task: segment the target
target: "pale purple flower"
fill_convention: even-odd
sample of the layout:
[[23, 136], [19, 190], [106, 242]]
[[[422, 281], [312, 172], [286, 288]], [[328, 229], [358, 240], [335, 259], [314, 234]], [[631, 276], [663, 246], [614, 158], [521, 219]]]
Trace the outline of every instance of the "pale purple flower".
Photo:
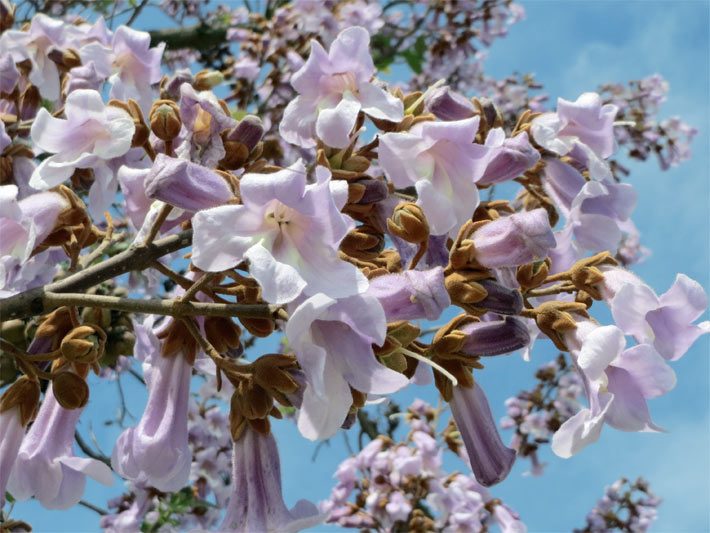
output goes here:
[[7, 30], [0, 37], [0, 55], [9, 54], [16, 63], [29, 59], [31, 66], [29, 81], [39, 89], [42, 96], [51, 101], [56, 101], [60, 95], [60, 87], [59, 72], [56, 65], [48, 56], [49, 51], [53, 46], [61, 47], [64, 43], [66, 22], [59, 20], [55, 20], [43, 14], [39, 13], [34, 16], [27, 31]]
[[83, 495], [87, 476], [105, 485], [112, 485], [113, 479], [111, 469], [99, 460], [74, 456], [73, 445], [75, 428], [83, 409], [75, 409], [69, 410], [61, 407], [55, 398], [50, 384], [48, 388], [36, 419], [22, 442], [8, 485], [8, 489], [15, 499], [22, 501], [34, 496], [47, 509], [67, 509], [77, 504]]
[[145, 178], [145, 193], [148, 198], [160, 200], [184, 210], [191, 211], [197, 211], [225, 204], [234, 196], [231, 188], [225, 179], [212, 170], [192, 162], [181, 159], [172, 158], [164, 154], [158, 154], [150, 171]]
[[308, 381], [298, 419], [298, 426], [302, 434], [309, 439], [327, 438], [333, 435], [344, 421], [352, 403], [351, 387], [367, 394], [389, 394], [407, 385], [408, 379], [403, 375], [388, 368], [379, 362], [373, 353], [372, 344], [383, 345], [386, 333], [386, 322], [383, 308], [375, 297], [366, 294], [335, 300], [323, 294], [317, 294], [303, 302], [290, 313], [285, 332], [289, 343], [306, 375]]
[[387, 177], [398, 188], [415, 186], [418, 196], [417, 202], [423, 209], [428, 221], [432, 235], [442, 235], [454, 232], [473, 214], [479, 203], [478, 190], [475, 183], [485, 171], [487, 148], [473, 143], [479, 125], [479, 116], [464, 120], [447, 122], [425, 122], [417, 124], [405, 133], [386, 133], [379, 138], [378, 159]]
[[76, 90], [67, 97], [64, 109], [66, 119], [55, 118], [44, 108], [40, 109], [31, 128], [31, 138], [38, 148], [53, 154], [42, 161], [30, 178], [30, 186], [39, 189], [50, 189], [68, 180], [77, 168], [91, 168], [94, 172], [94, 181], [89, 193], [89, 208], [92, 215], [98, 218], [109, 205], [118, 186], [113, 171], [106, 163], [111, 160], [122, 156], [130, 150], [135, 128], [132, 118], [123, 110], [113, 106], [106, 106], [98, 92], [90, 90]]
[[233, 444], [232, 492], [227, 505], [226, 515], [220, 529], [224, 531], [278, 533], [288, 533], [315, 526], [324, 520], [325, 516], [320, 514], [316, 506], [307, 500], [299, 500], [290, 511], [284, 504], [281, 486], [280, 462], [275, 439], [272, 434], [264, 435], [258, 433], [247, 426], [241, 437]]
[[693, 323], [707, 310], [707, 297], [701, 285], [684, 274], [678, 274], [672, 286], [660, 297], [647, 285], [631, 273], [619, 268], [609, 268], [604, 271], [605, 278], [602, 288], [602, 295], [608, 302], [617, 325], [626, 333], [633, 336], [639, 343], [650, 343], [667, 360], [673, 361], [681, 358], [700, 336], [710, 332], [710, 321], [705, 321], [698, 324]]
[[530, 211], [520, 212], [491, 221], [475, 231], [471, 237], [475, 247], [477, 261], [482, 265], [489, 268], [514, 267], [547, 257], [549, 250], [555, 247], [555, 238], [551, 230], [547, 212], [541, 208]]
[[180, 114], [183, 126], [179, 137], [182, 141], [176, 149], [176, 155], [207, 167], [215, 167], [219, 161], [223, 159], [226, 154], [223, 142], [220, 133], [236, 126], [238, 122], [227, 114], [220, 104], [216, 96], [210, 91], [196, 92], [189, 83], [183, 83], [180, 88]]
[[579, 452], [582, 448], [598, 439], [604, 422], [622, 431], [657, 431], [661, 430], [651, 420], [646, 400], [663, 395], [672, 389], [676, 382], [675, 374], [651, 345], [641, 344], [625, 349], [626, 341], [623, 333], [617, 326], [599, 326], [587, 320], [577, 323], [577, 328], [565, 336], [571, 354], [582, 377], [590, 407], [582, 410], [565, 422], [552, 437], [552, 449], [560, 457], [569, 457]]
[[453, 396], [450, 403], [452, 413], [464, 443], [469, 462], [478, 482], [485, 486], [490, 486], [498, 483], [506, 478], [511, 469], [516, 457], [515, 451], [504, 446], [497, 429], [485, 393], [478, 382], [472, 387], [457, 386], [453, 388]]
[[540, 153], [530, 145], [526, 131], [511, 138], [506, 138], [502, 128], [494, 128], [487, 135], [485, 145], [490, 150], [485, 171], [477, 182], [479, 186], [496, 184], [516, 178], [535, 165], [540, 160]]
[[119, 168], [117, 174], [117, 178], [123, 195], [125, 212], [135, 229], [140, 229], [149, 211], [153, 201], [147, 197], [145, 187], [145, 180], [150, 172], [150, 168], [134, 168], [124, 165]]
[[581, 161], [585, 163], [594, 179], [604, 179], [610, 176], [607, 164], [604, 160], [613, 154], [616, 149], [616, 143], [614, 135], [614, 122], [618, 109], [614, 104], [603, 104], [599, 95], [595, 93], [584, 93], [574, 102], [558, 98], [557, 113], [544, 113], [533, 120], [531, 130], [532, 136], [540, 146], [561, 156], [576, 150]]
[[424, 271], [410, 270], [397, 274], [388, 274], [374, 278], [370, 282], [367, 293], [377, 298], [384, 308], [387, 321], [422, 319], [436, 320], [451, 303], [449, 295], [444, 284], [444, 274], [442, 266]]
[[299, 95], [286, 106], [279, 128], [280, 135], [288, 142], [307, 148], [316, 146], [316, 136], [329, 146], [344, 149], [350, 142], [350, 135], [360, 111], [375, 119], [399, 122], [403, 117], [403, 103], [370, 80], [376, 71], [369, 51], [370, 36], [365, 28], [351, 27], [341, 32], [331, 46], [329, 53], [315, 40], [311, 40], [311, 53], [305, 64], [291, 77], [291, 84]]
[[193, 249], [193, 263], [204, 271], [220, 271], [233, 267], [243, 260], [249, 261], [251, 275], [259, 282], [265, 300], [272, 303], [285, 303], [293, 301], [304, 289], [308, 295], [320, 292], [339, 298], [365, 291], [368, 282], [356, 267], [339, 259], [338, 246], [353, 225], [352, 219], [340, 213], [347, 196], [347, 184], [342, 181], [331, 181], [329, 172], [323, 166], [316, 169], [316, 183], [306, 184], [306, 168], [300, 160], [289, 168], [270, 174], [245, 174], [240, 181], [240, 194], [243, 205], [229, 205], [198, 212], [193, 219], [195, 234]]
[[181, 352], [165, 356], [161, 354], [160, 342], [150, 326], [136, 323], [136, 357], [143, 361], [143, 368], [149, 396], [142, 418], [136, 427], [128, 428], [118, 437], [111, 459], [114, 470], [125, 478], [154, 487], [166, 493], [182, 489], [188, 482], [192, 457], [188, 444], [188, 434], [187, 421], [189, 392], [192, 367]]
[[90, 62], [70, 70], [65, 90], [67, 94], [71, 93], [77, 90], [84, 89], [99, 91], [105, 81], [105, 77], [98, 72], [94, 62]]

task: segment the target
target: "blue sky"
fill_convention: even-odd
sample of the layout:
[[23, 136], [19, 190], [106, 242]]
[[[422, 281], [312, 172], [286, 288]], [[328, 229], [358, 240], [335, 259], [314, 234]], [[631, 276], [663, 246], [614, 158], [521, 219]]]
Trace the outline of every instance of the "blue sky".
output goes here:
[[[708, 288], [709, 219], [710, 183], [709, 139], [708, 5], [705, 1], [526, 1], [527, 19], [512, 28], [509, 37], [493, 44], [487, 64], [488, 74], [501, 77], [513, 72], [534, 72], [552, 98], [559, 96], [569, 99], [604, 82], [634, 79], [658, 72], [670, 81], [671, 91], [662, 116], [679, 115], [699, 129], [691, 162], [662, 173], [654, 160], [643, 164], [631, 163], [632, 175], [629, 181], [638, 189], [639, 200], [634, 219], [653, 255], [634, 269], [660, 292], [664, 292], [681, 270]], [[522, 461], [494, 492], [520, 513], [532, 532], [567, 531], [583, 525], [585, 515], [608, 485], [620, 476], [645, 476], [664, 501], [654, 531], [693, 532], [709, 531], [710, 473], [709, 389], [710, 365], [707, 336], [673, 366], [679, 378], [676, 390], [650, 404], [656, 422], [669, 431], [661, 434], [625, 434], [606, 427], [599, 442], [570, 460], [561, 460], [547, 453], [548, 470], [542, 478], [522, 477], [528, 465]], [[326, 498], [332, 486], [332, 472], [347, 453], [340, 435], [320, 451], [317, 462], [310, 462], [315, 445], [301, 438], [289, 422], [276, 424], [287, 504], [304, 497], [314, 500]], [[533, 370], [556, 354], [549, 344], [537, 343], [532, 364], [526, 364], [516, 355], [493, 360], [479, 376], [497, 418], [503, 414], [503, 400], [531, 384]], [[96, 515], [80, 507], [67, 512], [47, 511], [34, 502], [18, 503], [13, 516], [29, 520], [37, 531], [97, 531]], [[105, 450], [109, 450], [118, 430], [101, 424], [115, 404], [116, 385], [104, 383], [92, 390], [93, 401], [81, 424], [85, 434], [90, 422]], [[108, 496], [118, 494], [123, 486], [118, 482], [110, 489], [89, 483], [85, 499], [103, 506]], [[146, 394], [126, 376], [125, 385], [130, 410], [139, 417]], [[417, 396], [435, 403], [437, 398], [429, 389], [413, 388], [394, 398], [403, 406]], [[465, 465], [451, 461], [451, 468], [463, 469]]]

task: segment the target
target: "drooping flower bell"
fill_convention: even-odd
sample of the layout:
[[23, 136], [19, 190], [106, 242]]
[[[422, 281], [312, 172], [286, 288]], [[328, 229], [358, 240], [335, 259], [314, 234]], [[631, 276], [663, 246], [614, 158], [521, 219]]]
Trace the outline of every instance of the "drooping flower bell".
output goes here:
[[232, 480], [232, 492], [227, 505], [226, 515], [219, 531], [246, 533], [256, 532], [271, 533], [291, 533], [317, 525], [325, 519], [325, 515], [321, 515], [314, 504], [306, 500], [299, 500], [294, 507], [289, 510], [283, 501], [279, 455], [275, 439], [271, 434], [264, 435], [248, 427], [233, 445]]
[[87, 475], [105, 485], [111, 485], [113, 481], [112, 473], [109, 467], [100, 461], [89, 458], [76, 457], [72, 452], [75, 428], [83, 409], [66, 409], [60, 405], [49, 385], [36, 419], [22, 442], [7, 488], [16, 500], [24, 500], [34, 497], [45, 507], [51, 509], [67, 509], [77, 504], [83, 496]]
[[486, 487], [499, 483], [506, 478], [515, 460], [516, 452], [504, 445], [499, 434], [488, 403], [485, 393], [477, 381], [472, 387], [461, 385], [454, 387], [450, 404], [453, 416], [464, 443], [466, 452], [477, 481]]
[[[112, 465], [115, 471], [127, 479], [154, 487], [161, 491], [170, 492], [182, 489], [188, 482], [192, 457], [188, 444], [188, 405], [192, 363], [188, 359], [191, 354], [184, 354], [181, 345], [166, 354], [162, 353], [160, 341], [150, 324], [136, 324], [136, 337], [135, 354], [143, 363], [144, 373], [149, 395], [143, 416], [136, 427], [126, 429], [118, 438], [112, 454]], [[170, 319], [160, 329], [164, 332], [176, 325]]]

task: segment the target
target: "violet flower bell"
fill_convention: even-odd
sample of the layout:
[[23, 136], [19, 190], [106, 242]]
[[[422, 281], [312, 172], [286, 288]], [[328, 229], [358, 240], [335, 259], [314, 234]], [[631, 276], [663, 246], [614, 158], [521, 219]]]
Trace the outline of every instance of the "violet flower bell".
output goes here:
[[[192, 455], [188, 445], [188, 402], [192, 365], [181, 351], [164, 356], [161, 352], [161, 343], [149, 325], [136, 325], [136, 337], [135, 356], [144, 361], [143, 368], [149, 396], [142, 418], [136, 427], [126, 429], [118, 438], [113, 451], [111, 462], [115, 472], [132, 481], [144, 484], [165, 492], [172, 492], [182, 489], [188, 481], [192, 459]], [[163, 327], [167, 327], [172, 319], [168, 319]]]
[[485, 393], [477, 381], [471, 388], [460, 385], [453, 387], [453, 394], [450, 404], [453, 417], [461, 435], [471, 467], [478, 482], [487, 487], [498, 483], [505, 479], [509, 473], [515, 460], [516, 452], [504, 445], [499, 434], [488, 403]]
[[247, 426], [241, 437], [233, 445], [232, 478], [231, 483], [232, 491], [227, 506], [226, 515], [219, 531], [246, 533], [254, 532], [267, 533], [292, 533], [320, 524], [326, 517], [320, 513], [314, 504], [306, 500], [299, 500], [294, 507], [289, 510], [283, 501], [279, 455], [275, 439], [272, 434], [262, 435]]
[[33, 173], [29, 185], [37, 189], [50, 189], [68, 180], [77, 168], [92, 168], [95, 178], [89, 193], [89, 208], [92, 216], [100, 216], [110, 203], [117, 186], [113, 170], [107, 165], [108, 161], [124, 155], [130, 150], [135, 129], [133, 120], [125, 110], [105, 105], [98, 92], [91, 90], [77, 90], [68, 95], [64, 107], [65, 119], [55, 118], [44, 108], [40, 109], [31, 128], [31, 138], [40, 149], [53, 154], [42, 161]]
[[370, 282], [367, 294], [376, 297], [384, 309], [387, 321], [423, 319], [430, 320], [436, 320], [451, 303], [449, 295], [444, 284], [444, 271], [441, 266], [425, 271], [410, 270], [394, 274], [388, 274], [374, 278]]
[[219, 206], [224, 204], [234, 197], [232, 189], [225, 179], [214, 171], [198, 164], [182, 159], [178, 159], [162, 154], [158, 154], [149, 173], [145, 178], [145, 191], [148, 198], [159, 200], [181, 209], [192, 212]]
[[403, 102], [371, 81], [376, 70], [369, 50], [370, 36], [366, 29], [356, 26], [343, 30], [331, 45], [329, 53], [315, 40], [311, 40], [311, 52], [306, 62], [291, 78], [291, 84], [299, 95], [286, 106], [279, 128], [280, 135], [288, 142], [304, 148], [313, 148], [316, 144], [316, 136], [327, 145], [336, 148], [346, 148], [350, 142], [350, 135], [360, 111], [373, 118], [398, 123], [403, 119]]
[[474, 243], [476, 254], [476, 260], [484, 267], [491, 268], [514, 267], [546, 258], [549, 251], [555, 247], [556, 242], [549, 221], [547, 213], [544, 209], [540, 208], [530, 211], [520, 212], [491, 221], [475, 231], [471, 237]]
[[332, 181], [328, 169], [319, 166], [316, 170], [316, 183], [307, 184], [305, 165], [300, 160], [288, 168], [269, 174], [245, 174], [240, 181], [240, 194], [243, 205], [225, 205], [196, 213], [194, 217], [193, 264], [204, 271], [218, 272], [233, 267], [243, 260], [248, 260], [250, 273], [260, 284], [264, 300], [276, 304], [289, 303], [305, 290], [309, 295], [321, 292], [338, 299], [367, 290], [367, 280], [355, 266], [339, 259], [338, 248], [345, 235], [355, 226], [351, 218], [339, 212], [347, 200], [347, 184], [343, 181]]
[[77, 504], [83, 496], [87, 476], [107, 486], [113, 484], [113, 476], [110, 468], [102, 462], [94, 459], [73, 456], [73, 447], [75, 428], [83, 409], [66, 409], [60, 406], [54, 395], [51, 384], [47, 390], [36, 419], [27, 433], [23, 441], [9, 479], [8, 489], [15, 499], [21, 501], [34, 497], [47, 509], [67, 509]]
[[298, 417], [298, 428], [305, 437], [312, 440], [331, 437], [343, 423], [352, 404], [351, 387], [365, 394], [389, 394], [406, 386], [409, 381], [405, 376], [388, 368], [377, 360], [372, 348], [373, 344], [380, 346], [384, 343], [386, 334], [386, 322], [384, 310], [376, 298], [368, 293], [335, 300], [321, 293], [304, 301], [293, 310], [289, 309], [290, 315], [285, 332], [289, 343], [306, 375], [307, 384]]
[[539, 152], [530, 144], [527, 133], [523, 132], [511, 138], [506, 138], [505, 133], [502, 128], [494, 128], [487, 135], [485, 145], [490, 150], [488, 162], [484, 172], [477, 182], [478, 186], [485, 186], [492, 185], [513, 179], [519, 176], [529, 169], [536, 165], [540, 158]]
[[524, 322], [517, 318], [507, 316], [502, 319], [476, 322], [470, 322], [458, 329], [467, 336], [461, 348], [461, 352], [472, 356], [495, 356], [509, 353], [519, 350], [528, 346], [531, 340], [528, 328]]
[[473, 143], [479, 124], [479, 116], [468, 119], [448, 122], [437, 122], [429, 121], [416, 124], [407, 132], [380, 135], [378, 153], [379, 162], [388, 179], [398, 188], [415, 187], [418, 195], [417, 204], [421, 206], [427, 219], [432, 235], [455, 234], [459, 227], [471, 217], [479, 203], [478, 189], [475, 184], [485, 170], [487, 158], [487, 148]]
[[13, 92], [20, 78], [19, 72], [16, 66], [15, 61], [10, 53], [0, 53], [0, 94], [9, 94]]

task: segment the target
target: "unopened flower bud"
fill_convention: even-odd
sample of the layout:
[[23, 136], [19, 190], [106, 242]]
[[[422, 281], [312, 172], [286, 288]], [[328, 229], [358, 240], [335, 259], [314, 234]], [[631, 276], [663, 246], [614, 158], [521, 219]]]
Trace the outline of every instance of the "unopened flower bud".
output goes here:
[[519, 290], [510, 289], [492, 280], [483, 280], [478, 282], [486, 290], [487, 294], [484, 298], [477, 303], [477, 306], [492, 312], [505, 315], [512, 315], [519, 314], [523, 307], [522, 295]]
[[189, 211], [197, 211], [225, 204], [234, 196], [230, 185], [217, 173], [207, 168], [183, 159], [172, 158], [164, 154], [158, 154], [149, 173], [145, 178], [146, 195], [150, 198], [160, 200], [176, 207]]
[[68, 370], [59, 373], [52, 380], [52, 390], [57, 401], [64, 409], [78, 409], [83, 407], [88, 403], [89, 393], [89, 388], [84, 379], [74, 372]]
[[238, 387], [232, 397], [232, 405], [236, 407], [248, 420], [267, 417], [273, 406], [273, 400], [263, 388], [255, 383], [252, 379], [245, 379], [240, 382]]
[[472, 356], [494, 356], [509, 353], [523, 348], [529, 344], [530, 336], [527, 328], [523, 321], [513, 317], [505, 317], [504, 320], [472, 322], [460, 328], [465, 333], [466, 338], [460, 351]]
[[180, 117], [179, 108], [176, 103], [171, 100], [158, 100], [152, 105], [149, 116], [151, 129], [158, 138], [164, 141], [171, 141], [177, 137], [181, 130], [182, 122]]
[[241, 330], [237, 324], [227, 317], [206, 317], [204, 323], [205, 335], [207, 339], [219, 353], [225, 353], [229, 350], [236, 350], [239, 355], [243, 350], [240, 339], [241, 334]]
[[429, 234], [429, 225], [421, 207], [411, 202], [403, 202], [396, 207], [391, 218], [387, 219], [387, 226], [389, 231], [396, 236], [408, 242], [418, 244], [427, 241]]
[[540, 160], [540, 153], [530, 145], [526, 131], [512, 138], [505, 138], [505, 132], [500, 128], [496, 128], [490, 131], [486, 139], [486, 146], [493, 150], [493, 154], [489, 161], [481, 178], [477, 181], [477, 185], [491, 185], [514, 179], [535, 165]]
[[348, 233], [343, 240], [341, 244], [341, 250], [349, 256], [365, 260], [371, 260], [377, 257], [384, 248], [384, 235], [373, 227], [368, 225], [361, 225]]
[[245, 146], [250, 153], [262, 139], [264, 132], [264, 125], [260, 118], [253, 115], [245, 115], [234, 128], [227, 133], [225, 140], [228, 141], [238, 142]]
[[203, 70], [196, 74], [192, 84], [195, 90], [202, 91], [210, 90], [224, 82], [224, 76], [221, 72], [212, 70]]
[[446, 276], [445, 286], [455, 304], [465, 308], [470, 305], [476, 304], [486, 297], [487, 293], [480, 283], [481, 279], [486, 274], [473, 271], [459, 270], [461, 271], [455, 271]]
[[31, 421], [35, 414], [40, 401], [40, 387], [38, 382], [25, 376], [21, 376], [6, 390], [0, 398], [0, 413], [1, 413], [13, 408], [18, 408], [20, 415], [20, 423], [24, 427]]
[[491, 221], [475, 231], [471, 238], [474, 244], [476, 260], [482, 265], [488, 268], [513, 267], [534, 261], [546, 258], [549, 251], [557, 245], [549, 221], [547, 213], [544, 209], [536, 209], [532, 211], [518, 213]]
[[569, 351], [565, 340], [565, 334], [577, 328], [577, 322], [571, 313], [575, 313], [583, 317], [588, 317], [586, 304], [579, 302], [564, 302], [553, 300], [542, 304], [534, 310], [536, 323], [539, 329], [549, 337], [558, 349], [565, 351]]
[[106, 335], [101, 330], [92, 326], [83, 325], [73, 329], [62, 340], [60, 347], [63, 357], [72, 362], [90, 364], [99, 359], [102, 355], [104, 343], [102, 337]]
[[259, 358], [252, 364], [255, 381], [266, 390], [278, 392], [284, 394], [291, 394], [296, 393], [301, 385], [294, 377], [292, 371], [296, 369], [296, 364], [295, 357], [279, 354], [269, 354]]
[[551, 263], [549, 258], [544, 261], [538, 261], [519, 266], [516, 273], [516, 278], [521, 287], [522, 290], [529, 290], [540, 286], [545, 281], [549, 274]]
[[442, 121], [454, 121], [466, 119], [475, 116], [475, 109], [472, 103], [462, 95], [452, 90], [447, 86], [443, 86], [435, 89], [430, 92], [425, 99], [425, 106], [427, 111], [433, 114]]

